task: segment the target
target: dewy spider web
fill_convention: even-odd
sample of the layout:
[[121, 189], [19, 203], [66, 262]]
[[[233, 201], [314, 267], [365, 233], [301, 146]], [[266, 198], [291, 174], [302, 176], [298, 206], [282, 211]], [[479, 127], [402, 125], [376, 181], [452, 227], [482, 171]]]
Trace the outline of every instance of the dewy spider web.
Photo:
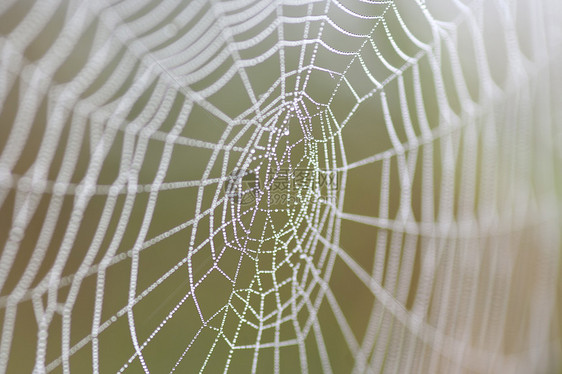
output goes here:
[[200, 1], [102, 0], [4, 1], [0, 3], [0, 206], [1, 372], [183, 372], [337, 373], [536, 372], [556, 369], [559, 338], [556, 316], [559, 257], [556, 141], [560, 141], [559, 74], [553, 67], [561, 58], [560, 4], [555, 1], [459, 0]]

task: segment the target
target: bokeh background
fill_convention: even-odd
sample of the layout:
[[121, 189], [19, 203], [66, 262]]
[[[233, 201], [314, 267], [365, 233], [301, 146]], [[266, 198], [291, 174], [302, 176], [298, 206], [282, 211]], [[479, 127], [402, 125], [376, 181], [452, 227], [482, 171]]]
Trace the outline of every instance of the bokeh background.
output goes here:
[[[560, 163], [562, 146], [559, 63], [561, 55], [560, 6], [554, 1], [402, 1], [377, 3], [349, 1], [276, 4], [272, 2], [108, 1], [93, 5], [82, 1], [6, 1], [0, 5], [0, 191], [0, 242], [5, 280], [0, 297], [2, 329], [1, 371], [10, 373], [39, 372], [44, 364], [50, 372], [92, 372], [92, 350], [99, 351], [99, 372], [143, 372], [141, 361], [135, 357], [127, 311], [134, 251], [139, 249], [134, 324], [143, 355], [150, 373], [169, 372], [189, 346], [175, 370], [181, 373], [204, 372], [273, 373], [277, 359], [271, 346], [260, 349], [256, 367], [254, 348], [231, 350], [217, 330], [245, 345], [294, 340], [296, 327], [309, 326], [304, 342], [306, 364], [295, 342], [279, 348], [280, 373], [327, 371], [324, 349], [333, 372], [555, 372], [560, 369]], [[231, 217], [235, 203], [214, 204], [225, 197], [224, 180], [199, 188], [196, 182], [226, 177], [252, 157], [267, 154], [289, 167], [331, 165], [346, 182], [329, 204], [321, 202], [304, 187], [302, 203], [272, 211], [264, 200], [254, 214], [235, 215], [241, 222], [221, 227], [222, 217]], [[312, 236], [310, 226], [343, 251], [403, 307], [397, 313], [344, 261], [337, 257], [329, 264], [334, 249]], [[301, 310], [283, 309], [277, 318], [287, 318], [277, 333], [272, 327], [257, 338], [258, 319], [245, 309], [276, 311], [275, 292], [282, 304], [294, 298]], [[278, 282], [287, 281], [278, 291], [269, 275], [255, 276], [273, 255], [288, 258], [276, 274]], [[306, 268], [307, 260], [317, 264], [341, 315]], [[97, 349], [92, 341], [97, 288], [103, 291]], [[264, 178], [269, 166], [258, 158], [246, 163]], [[170, 154], [163, 156], [176, 124], [184, 122]], [[163, 158], [169, 159], [161, 185], [154, 184]], [[439, 334], [416, 330], [418, 316]], [[65, 366], [61, 364], [66, 335], [72, 348]], [[308, 292], [306, 298], [290, 285], [294, 276]], [[106, 232], [99, 232], [107, 204], [111, 204]], [[40, 334], [41, 318], [52, 308], [52, 317]], [[99, 163], [99, 173], [86, 184], [88, 172]], [[293, 234], [271, 238], [293, 223]], [[257, 42], [253, 38], [273, 26], [277, 29]], [[189, 296], [190, 283], [196, 282], [197, 303]], [[39, 262], [33, 276], [23, 277], [30, 264]], [[264, 127], [274, 137], [284, 132], [278, 144], [263, 134]], [[326, 213], [325, 225], [306, 221]], [[404, 182], [404, 165], [411, 165], [410, 182]], [[218, 28], [222, 32], [209, 42], [204, 38]], [[217, 52], [196, 60], [218, 43]], [[246, 73], [253, 91], [249, 93], [241, 69]], [[187, 117], [183, 118], [186, 102], [193, 102]], [[105, 142], [106, 156], [94, 153]], [[288, 43], [268, 55], [281, 39]], [[236, 123], [217, 115], [211, 104]], [[149, 217], [151, 195], [158, 198]], [[354, 336], [359, 347], [350, 346], [349, 333]], [[335, 205], [348, 217], [334, 216]], [[206, 325], [199, 314], [205, 318], [220, 313]], [[365, 161], [364, 165], [347, 170], [348, 165]], [[195, 220], [197, 211], [213, 211]], [[254, 239], [269, 235], [259, 246]], [[216, 66], [222, 52], [229, 56]], [[276, 290], [260, 299], [259, 292]], [[71, 328], [62, 326], [66, 314]], [[224, 79], [234, 65], [236, 73]], [[213, 85], [223, 86], [210, 95]]]

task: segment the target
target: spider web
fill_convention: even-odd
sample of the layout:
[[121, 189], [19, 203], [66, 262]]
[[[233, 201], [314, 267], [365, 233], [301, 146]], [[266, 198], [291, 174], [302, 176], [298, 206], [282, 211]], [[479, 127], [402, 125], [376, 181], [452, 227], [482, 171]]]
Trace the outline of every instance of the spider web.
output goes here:
[[557, 367], [559, 336], [556, 325], [559, 244], [557, 143], [562, 139], [557, 101], [562, 82], [553, 65], [561, 56], [560, 5], [553, 1], [369, 1], [365, 0], [297, 1], [26, 1], [4, 0], [0, 5], [0, 206], [1, 372], [326, 372], [543, 372]]

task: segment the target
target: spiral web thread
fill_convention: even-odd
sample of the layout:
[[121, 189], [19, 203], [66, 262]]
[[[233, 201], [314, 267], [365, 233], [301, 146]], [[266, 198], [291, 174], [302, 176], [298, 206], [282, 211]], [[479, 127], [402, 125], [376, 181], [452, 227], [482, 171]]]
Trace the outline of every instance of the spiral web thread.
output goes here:
[[[533, 372], [556, 367], [558, 335], [555, 328], [559, 254], [556, 182], [556, 142], [562, 139], [556, 101], [560, 80], [553, 66], [561, 57], [560, 5], [553, 1], [366, 1], [337, 0], [325, 1], [26, 1], [4, 0], [0, 5], [0, 102], [2, 126], [0, 168], [1, 257], [0, 262], [1, 315], [0, 372], [72, 372], [374, 372]], [[275, 201], [280, 183], [291, 183], [287, 201]], [[321, 184], [334, 176], [335, 186]]]

